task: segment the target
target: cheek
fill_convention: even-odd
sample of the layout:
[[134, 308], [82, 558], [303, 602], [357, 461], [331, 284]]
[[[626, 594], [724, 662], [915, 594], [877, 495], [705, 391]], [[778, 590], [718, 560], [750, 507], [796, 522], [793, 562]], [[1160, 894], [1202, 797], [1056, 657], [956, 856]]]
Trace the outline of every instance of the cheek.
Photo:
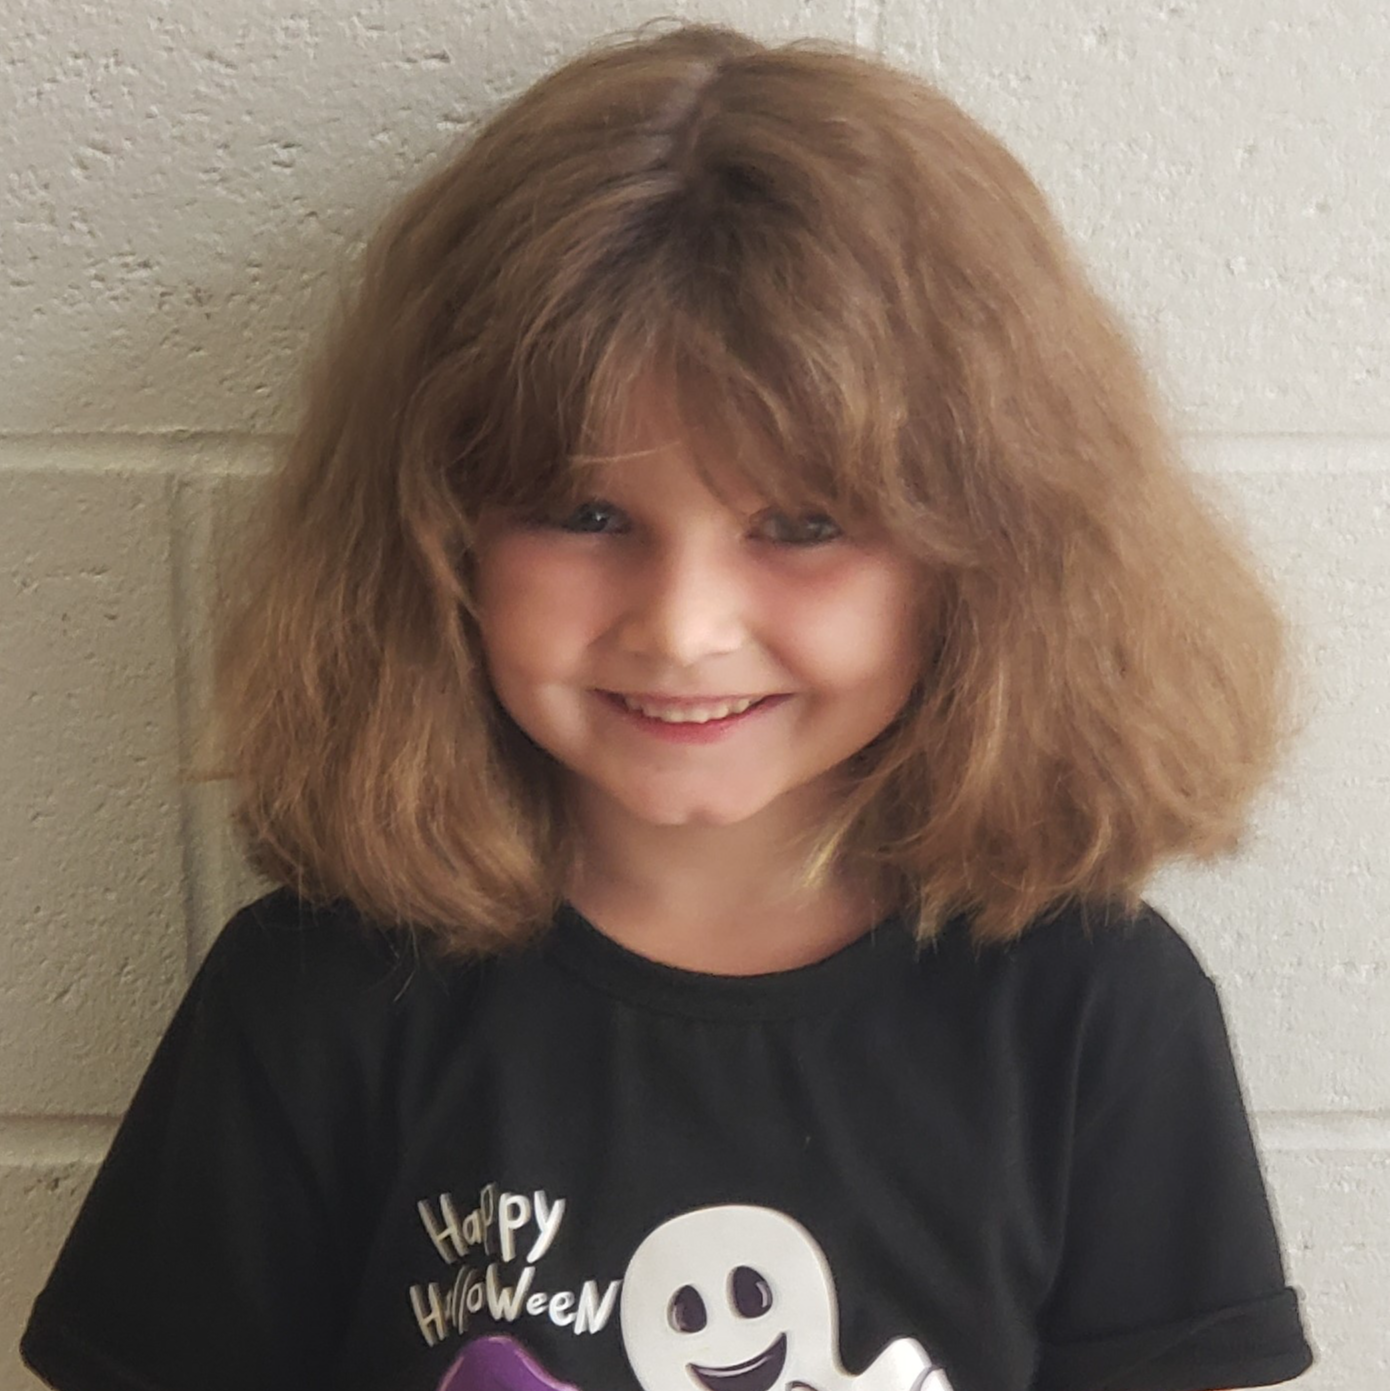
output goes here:
[[540, 674], [564, 665], [571, 655], [583, 649], [595, 621], [593, 588], [542, 547], [528, 546], [521, 539], [500, 544], [480, 562], [478, 586], [480, 618], [484, 648], [494, 669], [506, 667]]
[[838, 684], [851, 685], [862, 683], [910, 688], [921, 667], [918, 601], [912, 585], [895, 576], [853, 571], [844, 575], [801, 587], [786, 601], [778, 623], [784, 633], [795, 636], [799, 663]]

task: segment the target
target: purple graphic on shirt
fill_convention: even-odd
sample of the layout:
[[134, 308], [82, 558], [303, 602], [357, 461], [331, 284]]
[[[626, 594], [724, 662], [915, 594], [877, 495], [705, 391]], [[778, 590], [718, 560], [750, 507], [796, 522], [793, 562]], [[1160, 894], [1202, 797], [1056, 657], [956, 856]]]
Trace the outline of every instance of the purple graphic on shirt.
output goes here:
[[437, 1391], [580, 1391], [576, 1386], [553, 1379], [512, 1337], [499, 1335], [476, 1339], [465, 1346], [438, 1386]]

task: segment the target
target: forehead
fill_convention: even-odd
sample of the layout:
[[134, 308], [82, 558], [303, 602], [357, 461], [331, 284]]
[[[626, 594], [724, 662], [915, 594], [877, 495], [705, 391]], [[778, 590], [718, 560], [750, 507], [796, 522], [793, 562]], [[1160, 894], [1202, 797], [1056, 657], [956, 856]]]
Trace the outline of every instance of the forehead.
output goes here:
[[734, 509], [754, 506], [769, 500], [806, 499], [817, 491], [793, 461], [784, 457], [746, 421], [728, 411], [708, 410], [700, 400], [686, 399], [651, 378], [642, 380], [625, 398], [621, 408], [591, 431], [594, 448], [571, 456], [572, 477], [578, 485], [671, 498], [703, 490]]
[[590, 460], [576, 461], [575, 483], [583, 491], [672, 511], [683, 511], [693, 508], [720, 507], [743, 512], [764, 504], [765, 494], [750, 477], [728, 462], [727, 456], [677, 434], [653, 439], [642, 445], [630, 441], [630, 447]]

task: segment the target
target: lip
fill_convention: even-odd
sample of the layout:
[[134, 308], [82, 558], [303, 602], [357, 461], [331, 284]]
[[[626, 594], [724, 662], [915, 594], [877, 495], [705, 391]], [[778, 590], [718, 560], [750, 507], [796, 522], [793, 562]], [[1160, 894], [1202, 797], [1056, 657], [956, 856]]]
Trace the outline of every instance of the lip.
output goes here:
[[[654, 739], [671, 744], [713, 744], [734, 736], [741, 730], [758, 721], [792, 697], [788, 694], [778, 694], [761, 698], [758, 704], [741, 713], [702, 723], [669, 723], [628, 708], [619, 693], [596, 691], [601, 704], [625, 723], [627, 727]], [[690, 704], [711, 703], [711, 698], [707, 697]]]
[[679, 708], [689, 708], [709, 704], [716, 704], [747, 699], [759, 700], [776, 693], [767, 693], [763, 695], [749, 693], [696, 695], [672, 695], [655, 692], [633, 692], [599, 691], [602, 695], [618, 696], [643, 703], [673, 706]]

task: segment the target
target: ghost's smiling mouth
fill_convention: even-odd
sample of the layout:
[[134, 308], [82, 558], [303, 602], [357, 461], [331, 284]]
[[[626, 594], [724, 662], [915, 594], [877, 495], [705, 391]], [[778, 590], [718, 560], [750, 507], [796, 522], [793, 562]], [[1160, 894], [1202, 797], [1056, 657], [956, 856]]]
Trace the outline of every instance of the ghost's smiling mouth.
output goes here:
[[709, 1391], [769, 1391], [781, 1374], [786, 1359], [787, 1339], [783, 1333], [766, 1350], [746, 1362], [726, 1367], [709, 1367], [688, 1363], [688, 1371]]

